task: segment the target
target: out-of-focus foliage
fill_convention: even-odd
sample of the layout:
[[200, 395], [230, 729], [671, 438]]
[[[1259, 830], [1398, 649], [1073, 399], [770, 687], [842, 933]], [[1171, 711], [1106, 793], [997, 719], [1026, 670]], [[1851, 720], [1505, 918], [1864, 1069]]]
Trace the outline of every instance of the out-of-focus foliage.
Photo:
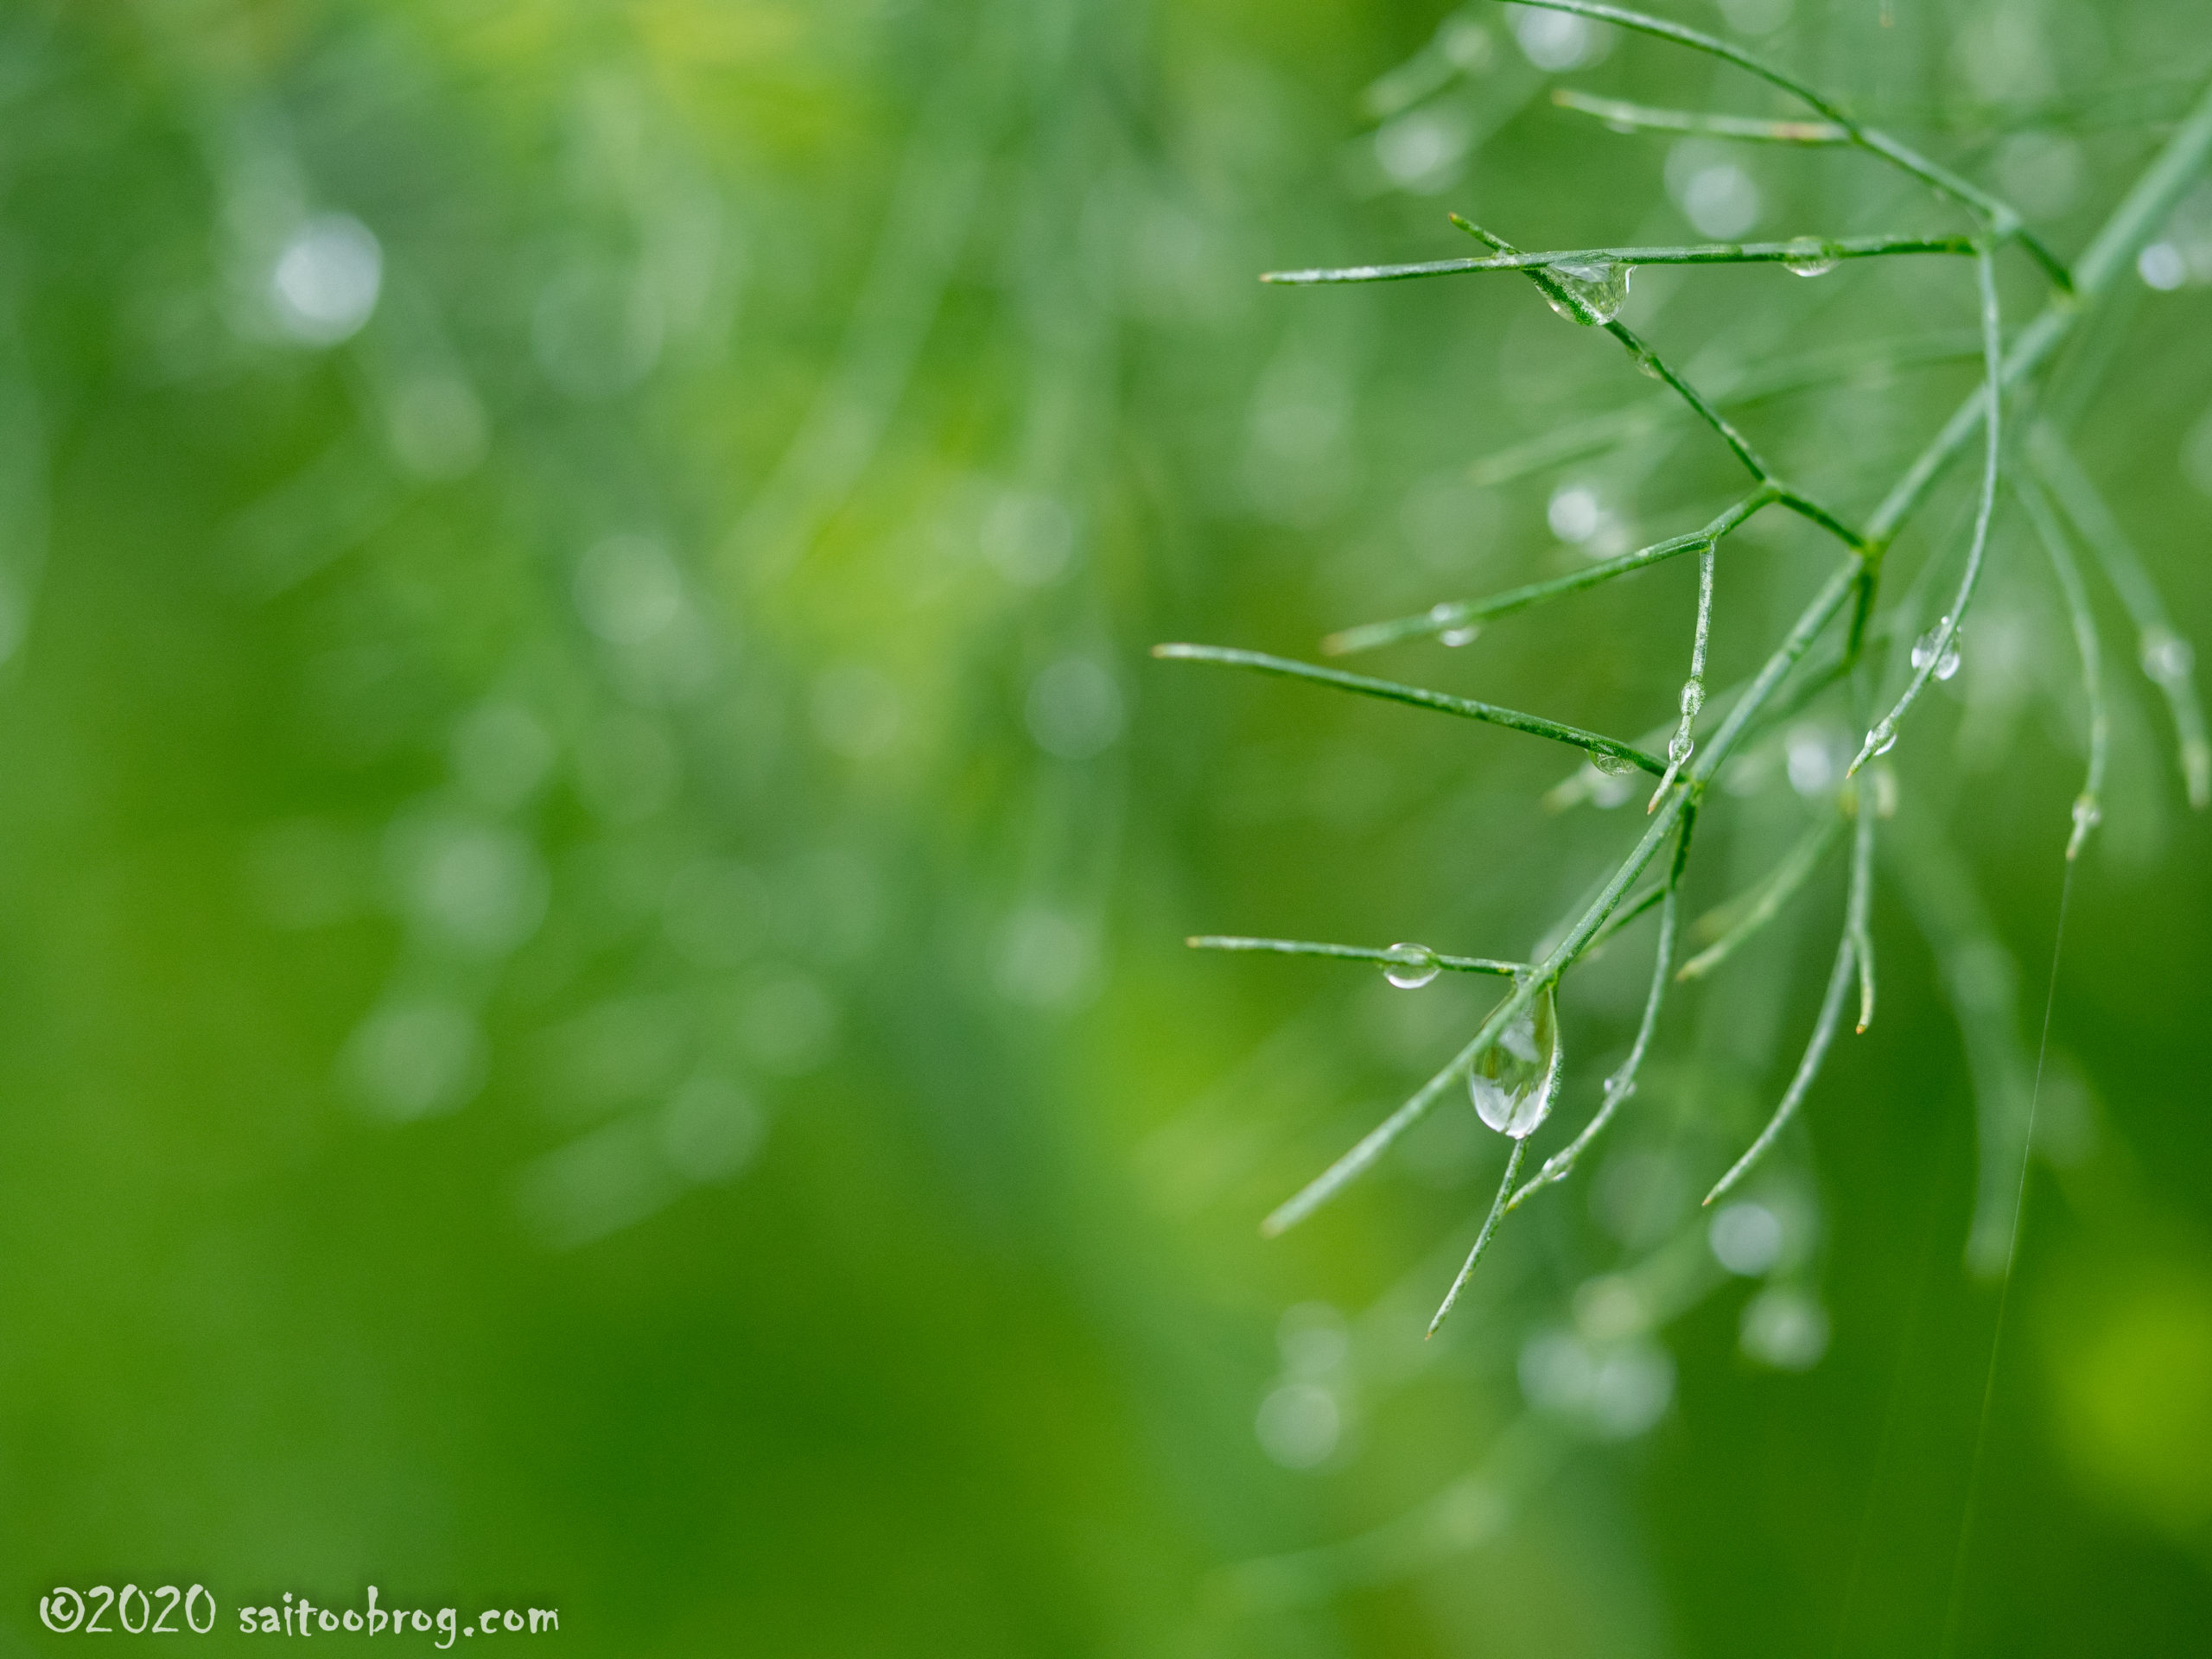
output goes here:
[[[1959, 221], [1862, 157], [1609, 132], [1548, 90], [1767, 116], [1783, 106], [1710, 61], [1537, 12], [1366, 1], [270, 5], [16, 6], [0, 28], [0, 1629], [37, 1652], [36, 1596], [55, 1584], [206, 1582], [226, 1609], [282, 1596], [560, 1606], [568, 1650], [605, 1654], [1606, 1654], [1936, 1651], [2018, 1654], [2185, 1650], [2212, 1611], [2212, 1136], [2203, 1119], [2212, 843], [2171, 775], [2170, 727], [2108, 593], [2116, 759], [2059, 963], [2037, 1171], [1967, 1528], [1996, 1294], [1961, 1271], [1977, 1180], [1975, 1103], [2030, 1076], [2082, 730], [2071, 642], [2031, 538], [2009, 516], [1964, 662], [1909, 731], [1881, 899], [1882, 1020], [1840, 1049], [1783, 1157], [1708, 1232], [1695, 1200], [1772, 1107], [1835, 936], [1830, 880], [1683, 1002], [1610, 1147], [1516, 1216], [1442, 1338], [1419, 1335], [1496, 1182], [1502, 1147], [1468, 1113], [1441, 1116], [1304, 1231], [1263, 1246], [1255, 1224], [1459, 1044], [1487, 994], [1443, 982], [1410, 994], [1343, 963], [1185, 957], [1187, 932], [1267, 933], [1516, 956], [1617, 856], [1629, 813], [1541, 804], [1567, 767], [1526, 739], [1145, 660], [1154, 639], [1200, 638], [1303, 654], [1329, 629], [1555, 574], [1709, 518], [1735, 481], [1619, 358], [1512, 280], [1269, 293], [1264, 268], [1465, 252], [1447, 207], [1531, 247], [1952, 227]], [[2015, 197], [2063, 252], [2081, 246], [2212, 68], [2196, 0], [1679, 0], [1683, 20], [1742, 34]], [[1776, 269], [1640, 273], [1630, 318], [1710, 382], [1807, 365], [1740, 416], [1808, 485], [1861, 510], [1972, 385], [1973, 289], [1960, 262], [1897, 260], [1803, 283]], [[2212, 638], [2212, 194], [2197, 193], [2085, 344], [2078, 443], [2190, 632]], [[1694, 578], [1674, 566], [1400, 665], [1408, 677], [1632, 735], [1669, 714]], [[1778, 734], [1714, 820], [1694, 914], [1771, 868], [1853, 739], [1837, 709]], [[1715, 680], [1746, 672], [1815, 581], [1811, 532], [1759, 523], [1720, 571]], [[1570, 1133], [1635, 1026], [1648, 947], [1627, 935], [1562, 996]], [[1899, 546], [1908, 578], [1955, 550], [1962, 489]], [[1573, 454], [1518, 449], [1599, 419]]]

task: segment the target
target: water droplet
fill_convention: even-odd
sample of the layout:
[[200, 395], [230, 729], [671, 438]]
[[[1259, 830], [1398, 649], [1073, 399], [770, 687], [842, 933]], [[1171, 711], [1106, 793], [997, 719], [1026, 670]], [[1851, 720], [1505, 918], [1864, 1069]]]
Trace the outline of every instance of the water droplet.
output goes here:
[[1894, 747], [1897, 741], [1897, 734], [1891, 723], [1886, 719], [1868, 733], [1866, 741], [1870, 756], [1880, 756], [1887, 753]]
[[2164, 626], [2155, 626], [2144, 631], [2139, 644], [2139, 658], [2144, 672], [2159, 685], [2171, 687], [2186, 681], [2194, 668], [2194, 652], [2189, 642]]
[[1815, 277], [1833, 270], [1839, 262], [1835, 251], [1828, 245], [1816, 238], [1804, 237], [1793, 239], [1787, 246], [1783, 263], [1787, 270], [1802, 277]]
[[1676, 769], [1687, 764], [1694, 750], [1694, 741], [1687, 728], [1678, 730], [1669, 742], [1668, 754], [1670, 762]]
[[1701, 710], [1706, 697], [1701, 678], [1693, 677], [1684, 683], [1681, 694], [1680, 703], [1681, 713], [1687, 718], [1694, 718]]
[[1460, 620], [1462, 607], [1458, 604], [1447, 601], [1440, 601], [1432, 607], [1427, 614], [1430, 622], [1440, 627], [1454, 625]]
[[1663, 382], [1665, 378], [1656, 359], [1648, 352], [1640, 352], [1635, 355], [1634, 363], [1639, 372], [1652, 379]]
[[1587, 752], [1590, 765], [1598, 772], [1609, 777], [1623, 776], [1637, 770], [1636, 764], [1628, 759], [1610, 753], [1592, 749]]
[[1516, 1139], [1526, 1138], [1546, 1120], [1557, 1094], [1561, 1058], [1554, 995], [1548, 985], [1475, 1064], [1469, 1076], [1469, 1096], [1484, 1125]]
[[1960, 665], [1959, 633], [1954, 630], [1948, 643], [1942, 637], [1951, 620], [1947, 615], [1916, 641], [1910, 654], [1911, 665], [1916, 671], [1933, 665], [1933, 677], [1939, 681], [1948, 681], [1956, 674]]
[[1459, 648], [1471, 644], [1478, 636], [1479, 627], [1473, 626], [1446, 629], [1440, 636], [1440, 643], [1448, 648]]
[[1611, 321], [1619, 315], [1628, 297], [1632, 268], [1619, 261], [1603, 258], [1581, 258], [1557, 262], [1545, 268], [1562, 297], [1554, 297], [1548, 289], [1546, 296], [1555, 312], [1585, 326], [1598, 326]]
[[1389, 984], [1399, 988], [1415, 989], [1426, 986], [1437, 978], [1442, 969], [1436, 954], [1431, 948], [1417, 943], [1402, 942], [1392, 944], [1385, 953], [1387, 960], [1383, 974]]

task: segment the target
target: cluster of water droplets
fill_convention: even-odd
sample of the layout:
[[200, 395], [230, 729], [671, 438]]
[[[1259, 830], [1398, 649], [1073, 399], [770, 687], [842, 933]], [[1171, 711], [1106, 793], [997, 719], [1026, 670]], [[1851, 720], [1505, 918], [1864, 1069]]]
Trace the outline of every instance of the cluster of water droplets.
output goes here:
[[1546, 1121], [1557, 1094], [1562, 1058], [1553, 990], [1547, 984], [1474, 1065], [1468, 1077], [1469, 1095], [1481, 1121], [1491, 1129], [1516, 1139], [1525, 1139]]
[[1621, 261], [1599, 257], [1560, 260], [1544, 268], [1552, 285], [1545, 289], [1546, 299], [1557, 314], [1585, 326], [1601, 326], [1618, 318], [1629, 296], [1632, 267]]
[[[1959, 632], [1951, 628], [1951, 618], [1946, 615], [1916, 640], [1910, 653], [1911, 665], [1916, 671], [1932, 667], [1933, 678], [1947, 682], [1957, 673], [1960, 664]], [[1944, 638], [1948, 629], [1949, 639]]]
[[1401, 989], [1418, 989], [1437, 979], [1443, 968], [1437, 952], [1422, 944], [1402, 941], [1389, 947], [1384, 955], [1384, 976], [1389, 983]]
[[1783, 262], [1786, 270], [1802, 277], [1815, 277], [1834, 270], [1840, 260], [1840, 255], [1833, 245], [1808, 237], [1800, 237], [1787, 244]]

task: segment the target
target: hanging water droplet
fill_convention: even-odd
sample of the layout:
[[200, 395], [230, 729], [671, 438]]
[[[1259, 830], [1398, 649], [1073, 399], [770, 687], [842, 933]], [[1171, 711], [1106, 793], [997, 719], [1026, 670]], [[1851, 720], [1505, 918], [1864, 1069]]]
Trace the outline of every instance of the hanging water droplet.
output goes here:
[[1586, 327], [1605, 324], [1618, 317], [1628, 297], [1632, 268], [1617, 260], [1595, 257], [1560, 261], [1545, 268], [1565, 301], [1547, 290], [1547, 297], [1555, 312]]
[[2185, 682], [2194, 668], [2194, 652], [2189, 642], [2164, 626], [2154, 626], [2144, 631], [2139, 643], [2139, 658], [2144, 672], [2160, 686], [2173, 687]]
[[1433, 982], [1442, 970], [1436, 952], [1426, 945], [1408, 941], [1392, 944], [1385, 953], [1384, 976], [1389, 983], [1400, 989], [1416, 989]]
[[1448, 648], [1459, 648], [1471, 644], [1478, 636], [1479, 627], [1473, 626], [1446, 629], [1440, 636], [1440, 643]]
[[1957, 631], [1954, 631], [1948, 643], [1942, 637], [1951, 620], [1947, 615], [1915, 641], [1910, 655], [1911, 665], [1916, 671], [1932, 666], [1933, 677], [1939, 681], [1948, 681], [1956, 674], [1961, 664]]
[[1674, 767], [1679, 768], [1688, 763], [1694, 749], [1694, 741], [1688, 729], [1679, 729], [1670, 741], [1668, 752], [1669, 760]]
[[1561, 1058], [1553, 989], [1548, 985], [1476, 1062], [1469, 1076], [1469, 1094], [1484, 1124], [1512, 1138], [1523, 1139], [1539, 1127], [1548, 1115], [1557, 1092]]
[[1665, 377], [1656, 358], [1647, 351], [1637, 353], [1634, 359], [1635, 366], [1642, 374], [1653, 380], [1664, 382]]
[[1609, 777], [1623, 776], [1637, 769], [1635, 762], [1621, 756], [1607, 752], [1592, 749], [1586, 753], [1590, 765], [1600, 773]]
[[1787, 270], [1802, 277], [1815, 277], [1833, 270], [1839, 262], [1839, 256], [1831, 245], [1815, 238], [1801, 237], [1787, 244], [1783, 263]]
[[1878, 756], [1885, 754], [1896, 746], [1897, 735], [1893, 725], [1885, 718], [1882, 722], [1870, 731], [1866, 741], [1866, 747], [1870, 756]]
[[1680, 702], [1681, 714], [1687, 719], [1694, 719], [1701, 710], [1705, 699], [1705, 692], [1701, 678], [1693, 677], [1686, 681], [1681, 690]]

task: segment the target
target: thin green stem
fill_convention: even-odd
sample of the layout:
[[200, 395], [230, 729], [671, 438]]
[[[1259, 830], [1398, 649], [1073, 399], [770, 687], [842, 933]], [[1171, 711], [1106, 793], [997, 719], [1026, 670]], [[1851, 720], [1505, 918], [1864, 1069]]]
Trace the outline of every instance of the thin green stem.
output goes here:
[[1692, 665], [1679, 696], [1680, 718], [1678, 727], [1668, 747], [1668, 766], [1647, 806], [1647, 813], [1653, 811], [1683, 766], [1688, 762], [1694, 750], [1694, 723], [1705, 702], [1704, 679], [1713, 594], [1715, 556], [1710, 544], [1700, 554], [1699, 596], [1694, 634]]
[[1728, 139], [1798, 146], [1840, 146], [1854, 143], [1848, 130], [1837, 123], [1768, 120], [1655, 107], [1598, 97], [1562, 87], [1553, 90], [1552, 99], [1556, 105], [1597, 118], [1618, 131], [1644, 130], [1681, 132]]
[[2190, 805], [2201, 810], [2212, 803], [2212, 748], [2195, 680], [2192, 650], [2174, 628], [2162, 595], [2113, 512], [2054, 427], [2039, 422], [2029, 437], [2029, 456], [2037, 474], [2056, 499], [2065, 517], [2093, 551], [2137, 628], [2139, 662], [2164, 697], [2177, 731], [2180, 768]]
[[1855, 1030], [1864, 1035], [1874, 1019], [1877, 990], [1874, 952], [1870, 923], [1873, 882], [1872, 866], [1878, 814], [1878, 791], [1863, 787], [1856, 792], [1853, 861], [1847, 907], [1847, 930], [1856, 966], [1859, 989], [1859, 1011]]
[[1248, 952], [1316, 957], [1372, 963], [1417, 970], [1422, 968], [1508, 977], [1529, 970], [1528, 963], [1446, 955], [1418, 944], [1399, 944], [1382, 949], [1331, 943], [1226, 936], [1194, 936], [1185, 940], [1189, 949], [1230, 952]]
[[1649, 888], [1637, 897], [1620, 905], [1592, 937], [1585, 954], [1595, 951], [1615, 935], [1662, 902], [1669, 890], [1668, 883], [1662, 882]]
[[1426, 1338], [1433, 1338], [1456, 1302], [1460, 1293], [1494, 1237], [1526, 1151], [1526, 1138], [1515, 1138], [1496, 1197], [1471, 1250], [1427, 1328]]
[[1609, 22], [1717, 56], [1790, 93], [1846, 132], [1850, 142], [1892, 163], [1975, 213], [2000, 238], [2017, 238], [2063, 292], [2073, 285], [2065, 265], [2025, 227], [2020, 214], [2012, 207], [1879, 130], [1857, 121], [1833, 99], [1773, 65], [1724, 40], [1649, 15], [1588, 0], [1525, 0], [1529, 3]]
[[2000, 415], [2004, 364], [1999, 306], [1995, 286], [1993, 258], [1985, 251], [1977, 263], [1985, 349], [1986, 381], [1985, 465], [1973, 531], [1961, 584], [1949, 612], [1943, 617], [1926, 650], [1916, 650], [1913, 676], [1889, 713], [1871, 729], [1847, 775], [1855, 774], [1873, 755], [1885, 752], [1895, 741], [1897, 724], [1943, 664], [1955, 661], [1955, 640], [1977, 590], [1985, 560], [2000, 470], [2002, 436]]
[[1816, 1077], [1835, 1034], [1848, 990], [1853, 980], [1854, 947], [1849, 929], [1845, 930], [1812, 1035], [1797, 1071], [1777, 1109], [1756, 1140], [1702, 1200], [1707, 1207], [1738, 1185], [1760, 1161], [1795, 1115]]
[[1491, 271], [1524, 271], [1581, 266], [1697, 265], [1802, 263], [1815, 251], [1822, 261], [1831, 261], [1923, 254], [1971, 256], [1980, 245], [1972, 237], [1887, 235], [1836, 238], [1806, 238], [1786, 242], [1695, 244], [1526, 251], [1456, 259], [1281, 270], [1262, 273], [1262, 282], [1285, 286], [1312, 286], [1398, 281]]
[[2109, 721], [2103, 685], [2101, 642], [2085, 582], [2055, 508], [2033, 474], [2025, 473], [2014, 480], [2015, 491], [2050, 559], [2069, 620], [2082, 666], [2084, 701], [2088, 713], [2088, 766], [2083, 787], [2072, 806], [2073, 828], [2065, 852], [2069, 860], [2075, 858], [2101, 817], [2101, 795], [2107, 757]]
[[[1715, 942], [1684, 963], [1675, 976], [1685, 982], [1705, 976], [1727, 959], [1736, 949], [1773, 920], [1817, 868], [1842, 827], [1840, 813], [1828, 813], [1806, 830], [1770, 875], [1745, 899], [1724, 906], [1709, 919], [1718, 919], [1736, 910], [1741, 912]], [[1700, 918], [1700, 930], [1707, 918]]]
[[1762, 489], [1739, 500], [1701, 530], [1597, 563], [1562, 577], [1518, 588], [1485, 600], [1442, 602], [1419, 614], [1353, 627], [1323, 639], [1321, 649], [1330, 655], [1351, 654], [1411, 639], [1462, 631], [1548, 601], [1592, 588], [1617, 577], [1693, 550], [1703, 552], [1777, 497], [1774, 492]]
[[1570, 745], [1593, 754], [1605, 755], [1656, 775], [1664, 772], [1666, 763], [1640, 749], [1604, 735], [1498, 706], [1249, 651], [1179, 643], [1154, 645], [1152, 654], [1156, 658], [1209, 663], [1306, 681], [1335, 689], [1497, 725]]

